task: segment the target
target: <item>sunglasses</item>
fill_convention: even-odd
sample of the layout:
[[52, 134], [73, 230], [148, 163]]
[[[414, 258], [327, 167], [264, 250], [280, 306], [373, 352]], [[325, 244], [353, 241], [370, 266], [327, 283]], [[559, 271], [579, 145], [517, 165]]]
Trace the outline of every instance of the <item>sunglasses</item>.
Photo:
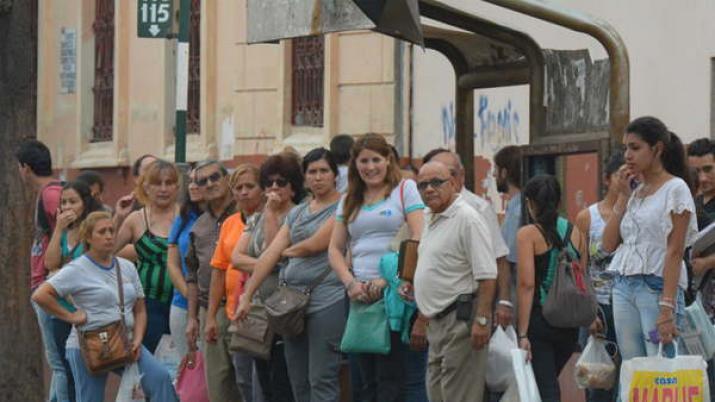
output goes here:
[[434, 178], [434, 179], [417, 183], [417, 186], [420, 191], [425, 191], [428, 187], [432, 187], [433, 189], [437, 189], [443, 185], [445, 183], [449, 181], [448, 179], [444, 179]]
[[287, 180], [283, 178], [278, 178], [274, 179], [269, 179], [264, 181], [263, 186], [265, 188], [269, 188], [274, 186], [275, 185], [282, 188], [287, 186], [289, 184], [288, 180]]
[[211, 183], [215, 183], [219, 181], [224, 177], [222, 173], [220, 172], [215, 172], [209, 176], [200, 178], [195, 178], [193, 181], [195, 184], [202, 187], [207, 185], [210, 181]]

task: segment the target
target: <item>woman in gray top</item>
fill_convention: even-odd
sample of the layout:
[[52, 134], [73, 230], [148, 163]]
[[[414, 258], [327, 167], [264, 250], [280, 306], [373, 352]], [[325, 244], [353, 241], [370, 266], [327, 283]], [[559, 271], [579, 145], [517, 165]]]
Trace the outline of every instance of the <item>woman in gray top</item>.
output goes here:
[[[303, 177], [300, 164], [296, 157], [287, 153], [281, 153], [269, 157], [260, 167], [260, 184], [266, 195], [266, 202], [262, 213], [256, 213], [249, 220], [233, 252], [232, 261], [234, 267], [244, 272], [254, 275], [258, 260], [278, 235], [290, 210], [304, 197]], [[282, 339], [276, 335], [271, 352], [271, 357], [268, 361], [259, 359], [254, 360], [265, 402], [294, 401], [286, 369]], [[264, 300], [274, 292], [278, 284], [278, 274], [286, 262], [285, 259], [278, 259], [266, 270], [267, 279], [258, 291], [260, 300]]]
[[[293, 288], [303, 290], [314, 284], [307, 310], [304, 332], [300, 335], [284, 339], [286, 362], [295, 399], [301, 402], [330, 402], [339, 400], [340, 390], [338, 375], [341, 356], [338, 347], [345, 323], [344, 308], [345, 293], [342, 284], [331, 270], [328, 260], [327, 250], [334, 221], [334, 217], [340, 195], [336, 189], [337, 165], [329, 150], [318, 148], [308, 152], [303, 161], [303, 170], [307, 187], [313, 195], [311, 199], [293, 208], [273, 241], [255, 264], [253, 274], [246, 284], [237, 312], [239, 319], [248, 315], [254, 293], [282, 257], [288, 257], [288, 263], [281, 268], [279, 276], [281, 282]], [[326, 272], [324, 279], [315, 285]]]

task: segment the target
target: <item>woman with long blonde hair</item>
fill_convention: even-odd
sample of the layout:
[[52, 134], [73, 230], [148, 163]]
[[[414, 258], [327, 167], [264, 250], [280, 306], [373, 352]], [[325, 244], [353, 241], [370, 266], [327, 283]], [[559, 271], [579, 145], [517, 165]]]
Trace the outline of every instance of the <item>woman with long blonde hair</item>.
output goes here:
[[137, 254], [137, 269], [146, 297], [148, 321], [147, 332], [144, 338], [144, 344], [153, 354], [163, 334], [170, 334], [169, 322], [170, 308], [174, 290], [167, 266], [168, 250], [168, 239], [173, 222], [178, 213], [177, 199], [180, 181], [180, 173], [175, 165], [166, 161], [158, 160], [152, 162], [141, 177], [137, 186], [136, 194], [143, 207], [129, 214], [118, 230], [116, 242], [116, 251], [120, 250], [129, 243], [133, 243]]

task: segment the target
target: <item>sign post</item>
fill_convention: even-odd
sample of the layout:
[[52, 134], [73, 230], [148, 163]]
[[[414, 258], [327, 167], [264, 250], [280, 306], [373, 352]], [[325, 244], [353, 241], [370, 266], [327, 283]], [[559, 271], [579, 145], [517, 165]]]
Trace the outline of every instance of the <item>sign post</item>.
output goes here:
[[173, 0], [138, 0], [138, 4], [137, 15], [138, 21], [137, 25], [138, 29], [138, 37], [143, 38], [165, 38], [170, 34], [172, 26], [173, 4]]

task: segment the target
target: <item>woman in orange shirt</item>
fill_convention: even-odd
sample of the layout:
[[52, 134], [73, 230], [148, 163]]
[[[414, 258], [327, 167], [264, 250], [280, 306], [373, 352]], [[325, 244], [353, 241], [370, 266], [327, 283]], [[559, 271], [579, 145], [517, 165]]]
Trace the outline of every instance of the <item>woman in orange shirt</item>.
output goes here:
[[[232, 317], [248, 275], [236, 269], [231, 269], [231, 254], [243, 231], [245, 224], [249, 217], [262, 209], [264, 202], [264, 195], [259, 183], [259, 169], [253, 164], [241, 164], [230, 176], [229, 183], [233, 196], [238, 205], [238, 212], [227, 218], [222, 224], [216, 248], [210, 264], [214, 269], [211, 282], [215, 280], [225, 283], [221, 286], [211, 286], [211, 289], [224, 289], [224, 294], [219, 296], [226, 299], [225, 309], [228, 317]], [[236, 352], [231, 356], [233, 363], [237, 383], [243, 394], [245, 402], [252, 402], [254, 398], [254, 391], [252, 385], [253, 359], [244, 353]]]

